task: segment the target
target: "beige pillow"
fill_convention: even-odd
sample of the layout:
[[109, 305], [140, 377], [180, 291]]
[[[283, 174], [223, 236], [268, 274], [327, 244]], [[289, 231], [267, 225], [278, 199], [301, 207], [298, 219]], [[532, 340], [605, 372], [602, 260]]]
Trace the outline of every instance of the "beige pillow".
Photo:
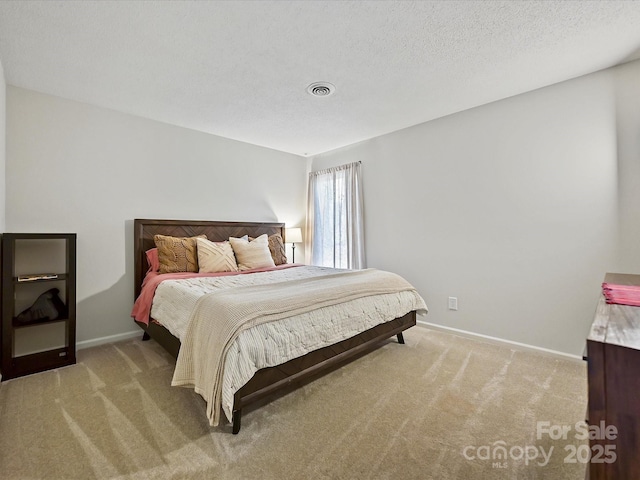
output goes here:
[[[279, 265], [285, 264], [288, 262], [285, 249], [284, 242], [280, 234], [275, 234], [268, 236], [268, 244], [271, 255], [274, 262], [276, 266]], [[253, 237], [248, 237], [249, 241], [255, 240]], [[246, 234], [245, 236], [241, 238], [247, 238]]]
[[244, 239], [231, 237], [229, 240], [235, 254], [239, 269], [241, 271], [257, 268], [274, 267], [275, 265], [269, 249], [268, 236], [264, 234], [250, 241]]
[[238, 271], [238, 267], [231, 244], [227, 241], [221, 242], [212, 242], [203, 238], [197, 238], [197, 252], [199, 272], [204, 273], [231, 272]]
[[158, 256], [160, 267], [159, 269], [160, 273], [198, 272], [198, 264], [196, 238], [206, 238], [206, 235], [201, 235], [197, 237], [176, 237], [161, 235], [155, 235], [154, 240], [155, 244], [158, 249]]

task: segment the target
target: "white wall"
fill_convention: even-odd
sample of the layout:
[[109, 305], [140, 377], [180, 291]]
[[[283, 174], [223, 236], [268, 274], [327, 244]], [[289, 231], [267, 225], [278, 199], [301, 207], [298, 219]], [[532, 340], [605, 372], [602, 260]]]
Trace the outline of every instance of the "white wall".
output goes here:
[[632, 63], [613, 70], [615, 85], [616, 109], [616, 125], [618, 160], [618, 187], [619, 227], [620, 241], [618, 255], [619, 269], [633, 273], [640, 273], [640, 60]]
[[306, 176], [309, 161], [297, 156], [14, 87], [7, 86], [7, 156], [6, 160], [7, 232], [78, 232], [78, 342], [139, 330], [129, 316], [133, 301], [133, 218], [163, 218], [244, 221], [282, 221], [294, 226], [304, 223], [306, 196]]
[[6, 154], [6, 86], [2, 64], [0, 61], [0, 232], [5, 232], [5, 218], [6, 212], [5, 201], [6, 185], [5, 176]]
[[[315, 170], [359, 160], [363, 163], [367, 266], [396, 271], [414, 283], [431, 309], [424, 321], [577, 355], [582, 353], [605, 271], [640, 272], [639, 235], [640, 106], [640, 61], [469, 110], [315, 157], [311, 168]], [[459, 311], [447, 310], [447, 297], [458, 296]]]

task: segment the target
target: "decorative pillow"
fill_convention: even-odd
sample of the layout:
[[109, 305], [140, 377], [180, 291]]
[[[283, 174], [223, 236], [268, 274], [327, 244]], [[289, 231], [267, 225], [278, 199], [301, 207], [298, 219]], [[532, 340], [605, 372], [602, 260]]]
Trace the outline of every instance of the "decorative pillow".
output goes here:
[[274, 267], [275, 265], [269, 249], [268, 236], [264, 234], [250, 241], [244, 239], [231, 237], [228, 242], [230, 242], [236, 257], [239, 269], [241, 271], [257, 268]]
[[201, 235], [197, 237], [176, 237], [161, 235], [154, 235], [154, 241], [158, 250], [158, 255], [160, 267], [158, 272], [163, 273], [192, 272], [198, 272], [198, 263], [196, 238], [206, 238], [206, 235]]
[[204, 273], [209, 273], [239, 271], [231, 244], [227, 241], [221, 242], [212, 242], [203, 238], [196, 238], [199, 272]]
[[149, 267], [149, 271], [158, 272], [160, 268], [158, 253], [158, 248], [153, 248], [146, 251], [146, 256], [148, 263]]
[[268, 244], [271, 255], [274, 261], [275, 265], [281, 265], [287, 263], [287, 259], [283, 239], [280, 234], [276, 234], [268, 236]]

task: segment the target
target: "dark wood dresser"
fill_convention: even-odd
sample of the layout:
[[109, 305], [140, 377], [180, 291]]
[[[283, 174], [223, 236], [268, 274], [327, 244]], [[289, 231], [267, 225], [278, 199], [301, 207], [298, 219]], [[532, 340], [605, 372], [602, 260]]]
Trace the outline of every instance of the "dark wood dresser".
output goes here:
[[[599, 438], [590, 439], [592, 457], [586, 476], [591, 480], [606, 480], [640, 479], [640, 307], [611, 304], [607, 304], [603, 295], [598, 304], [594, 320], [587, 341], [588, 381], [588, 422], [590, 427], [614, 426], [617, 430], [616, 439], [606, 438], [601, 430]], [[640, 275], [607, 274], [604, 281], [610, 283], [640, 284]]]

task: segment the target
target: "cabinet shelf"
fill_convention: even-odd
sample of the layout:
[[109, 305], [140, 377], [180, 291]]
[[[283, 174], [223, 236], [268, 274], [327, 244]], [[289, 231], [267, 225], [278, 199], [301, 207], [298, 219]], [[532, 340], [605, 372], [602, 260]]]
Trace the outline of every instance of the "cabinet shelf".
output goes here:
[[[38, 233], [3, 233], [1, 237], [1, 268], [0, 365], [1, 381], [42, 371], [70, 365], [76, 363], [76, 233]], [[58, 318], [19, 322], [18, 317], [20, 312], [26, 313], [22, 320], [39, 316], [36, 312], [41, 309], [55, 306], [58, 313]]]
[[39, 325], [54, 323], [59, 322], [66, 322], [70, 320], [68, 314], [66, 314], [61, 317], [54, 319], [47, 319], [39, 320], [28, 323], [24, 323], [18, 322], [15, 316], [12, 321], [13, 327], [17, 329], [20, 328], [24, 328], [33, 327]]
[[[13, 282], [18, 285], [29, 285], [46, 282], [66, 281], [68, 278], [68, 274], [54, 274], [57, 276], [54, 278], [41, 278], [30, 280], [20, 280], [19, 277], [13, 277]], [[41, 274], [44, 275], [46, 274]]]

